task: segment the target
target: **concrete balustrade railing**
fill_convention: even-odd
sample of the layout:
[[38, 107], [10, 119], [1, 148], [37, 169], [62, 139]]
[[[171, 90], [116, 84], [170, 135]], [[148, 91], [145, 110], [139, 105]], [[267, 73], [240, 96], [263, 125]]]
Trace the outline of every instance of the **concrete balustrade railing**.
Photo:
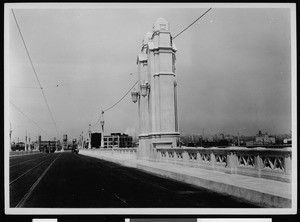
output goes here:
[[205, 148], [184, 147], [180, 148], [161, 148], [157, 149], [156, 161], [164, 162], [187, 166], [197, 167], [210, 170], [219, 171], [231, 174], [239, 174], [253, 177], [264, 178], [288, 182], [291, 182], [291, 163], [292, 153], [291, 148], [278, 149], [262, 148], [245, 148], [239, 147], [217, 148]]
[[80, 153], [87, 154], [89, 154], [93, 156], [94, 156], [113, 157], [131, 159], [136, 159], [137, 155], [136, 154], [136, 148], [96, 148], [92, 149], [82, 149], [81, 148]]
[[[158, 148], [154, 150], [155, 156], [150, 160], [153, 161], [162, 162], [179, 165], [200, 168], [208, 170], [218, 171], [230, 174], [237, 174], [260, 178], [264, 178], [287, 182], [291, 182], [291, 164], [292, 152], [291, 148], [278, 149], [262, 148], [252, 148], [234, 147], [222, 148], [182, 147], [180, 148]], [[129, 159], [137, 159], [137, 148], [105, 148], [103, 149], [91, 149], [87, 150], [83, 149], [81, 152], [87, 153], [94, 156], [111, 157]]]

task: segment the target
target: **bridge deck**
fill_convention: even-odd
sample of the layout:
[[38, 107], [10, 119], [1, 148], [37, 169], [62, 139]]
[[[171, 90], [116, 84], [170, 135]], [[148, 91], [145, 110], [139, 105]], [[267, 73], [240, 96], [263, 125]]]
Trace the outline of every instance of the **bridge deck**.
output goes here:
[[[238, 197], [265, 207], [273, 207], [290, 208], [292, 204], [291, 189], [292, 191], [291, 183], [284, 182], [261, 178], [257, 178], [235, 174], [230, 174], [193, 167], [181, 166], [167, 163], [146, 161], [147, 160], [131, 159], [126, 159], [118, 157], [106, 157], [104, 156], [100, 157], [96, 157], [119, 163], [126, 166], [133, 167], [162, 176], [181, 181], [206, 188], [213, 191]], [[81, 152], [81, 154], [88, 155], [93, 155], [87, 152]]]

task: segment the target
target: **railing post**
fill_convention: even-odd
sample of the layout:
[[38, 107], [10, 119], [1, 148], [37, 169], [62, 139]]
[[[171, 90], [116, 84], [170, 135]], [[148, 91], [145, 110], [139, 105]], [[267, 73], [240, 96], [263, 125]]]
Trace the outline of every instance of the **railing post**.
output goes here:
[[201, 155], [198, 149], [197, 151], [197, 159], [196, 164], [197, 162], [197, 167], [200, 166], [201, 162]]
[[188, 165], [189, 157], [188, 152], [185, 150], [184, 149], [182, 156], [183, 154], [183, 163], [184, 165]]
[[292, 163], [291, 158], [292, 158], [291, 155], [285, 155], [284, 158], [284, 165], [285, 173], [289, 175], [291, 175], [292, 168], [291, 163]]
[[263, 167], [263, 162], [261, 157], [258, 153], [255, 158], [256, 164], [255, 163], [258, 175], [259, 178], [261, 178], [261, 172], [264, 166]]
[[230, 152], [230, 154], [228, 156], [228, 166], [230, 169], [230, 173], [232, 174], [236, 174], [237, 172], [238, 159], [236, 153], [232, 152]]
[[215, 168], [215, 155], [213, 151], [211, 153], [211, 165], [213, 171]]

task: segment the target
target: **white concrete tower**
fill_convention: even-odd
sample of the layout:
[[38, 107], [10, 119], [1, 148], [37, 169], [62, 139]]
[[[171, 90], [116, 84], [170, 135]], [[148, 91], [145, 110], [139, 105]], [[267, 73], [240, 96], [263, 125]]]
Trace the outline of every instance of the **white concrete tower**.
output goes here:
[[[177, 147], [179, 135], [178, 129], [177, 106], [177, 91], [176, 93], [177, 84], [175, 78], [175, 58], [176, 48], [172, 41], [168, 22], [162, 18], [158, 18], [153, 27], [152, 33], [147, 33], [143, 42], [142, 50], [138, 57], [139, 87], [139, 111], [140, 129], [138, 154], [138, 158], [150, 159], [155, 158], [156, 153], [155, 149], [160, 147], [171, 148]], [[147, 91], [146, 95], [142, 92], [145, 87]]]
[[139, 122], [139, 146], [144, 148], [143, 149], [139, 149], [138, 156], [143, 157], [149, 156], [150, 150], [148, 143], [149, 131], [150, 133], [149, 124], [149, 87], [149, 79], [148, 60], [147, 56], [148, 50], [148, 43], [152, 36], [152, 32], [148, 32], [143, 39], [141, 52], [138, 56], [137, 61], [138, 68], [139, 94], [138, 102]]

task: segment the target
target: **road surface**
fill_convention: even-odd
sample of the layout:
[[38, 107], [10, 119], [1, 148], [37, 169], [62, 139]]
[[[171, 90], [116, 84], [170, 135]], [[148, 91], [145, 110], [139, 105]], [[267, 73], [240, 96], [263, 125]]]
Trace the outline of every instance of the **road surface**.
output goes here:
[[193, 186], [180, 182], [164, 178], [135, 169], [122, 166], [115, 163], [109, 162], [95, 158], [68, 152], [46, 154], [42, 153], [27, 155], [10, 157], [9, 173], [10, 177], [9, 185], [10, 191], [10, 207], [54, 208], [252, 208], [256, 206], [233, 197], [214, 193], [208, 190]]

